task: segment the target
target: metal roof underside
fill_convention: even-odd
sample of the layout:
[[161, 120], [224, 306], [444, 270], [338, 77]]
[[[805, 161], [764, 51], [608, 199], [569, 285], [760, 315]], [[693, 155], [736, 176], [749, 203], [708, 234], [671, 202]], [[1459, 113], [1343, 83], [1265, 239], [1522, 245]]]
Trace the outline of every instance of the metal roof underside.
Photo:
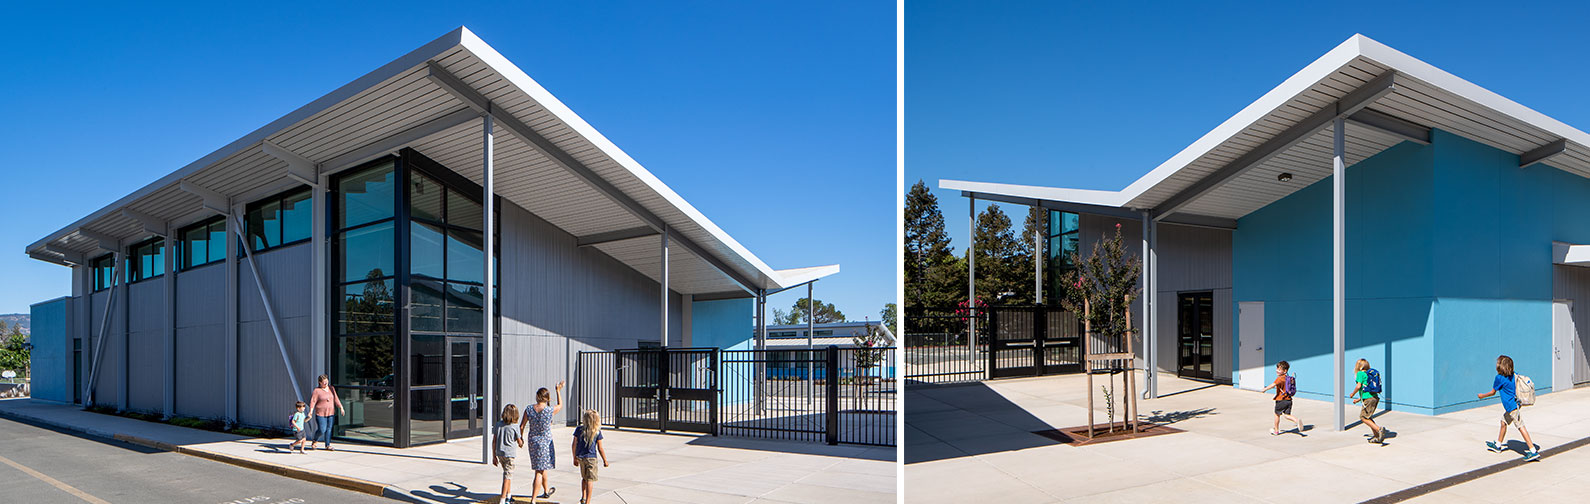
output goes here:
[[[325, 175], [409, 146], [477, 183], [482, 183], [482, 122], [479, 114], [430, 74], [430, 61], [490, 101], [491, 113], [498, 121], [493, 133], [496, 194], [576, 237], [623, 235], [626, 230], [664, 225], [670, 234], [670, 289], [686, 294], [780, 289], [808, 279], [791, 279], [766, 265], [474, 34], [461, 27], [179, 170], [26, 247], [29, 256], [60, 264], [98, 255], [102, 238], [110, 237], [120, 248], [159, 232], [134, 217], [150, 216], [168, 230], [215, 215], [202, 207], [203, 199], [179, 187], [183, 182], [219, 192], [236, 205], [301, 184], [289, 176], [289, 163], [265, 152], [266, 141], [310, 161]], [[659, 236], [654, 234], [589, 245], [654, 279], [660, 278]], [[504, 126], [507, 121], [518, 121], [560, 151], [550, 154]], [[594, 181], [567, 167], [558, 157], [578, 164], [598, 179]], [[625, 197], [644, 210], [634, 210], [619, 201]], [[597, 186], [604, 184], [621, 195], [616, 197]], [[835, 264], [822, 270], [828, 275], [838, 271]]]
[[[1562, 141], [1567, 148], [1543, 162], [1552, 166], [1590, 179], [1590, 135], [1516, 103], [1366, 37], [1355, 35], [1121, 191], [1099, 191], [944, 180], [939, 187], [994, 198], [1032, 199], [1146, 211], [1161, 217], [1171, 210], [1178, 216], [1236, 220], [1332, 174], [1332, 131], [1330, 126], [1306, 132], [1310, 117], [1334, 106], [1388, 74], [1394, 83], [1388, 93], [1369, 100], [1363, 110], [1419, 127], [1441, 129], [1515, 154], [1523, 154]], [[1348, 119], [1344, 155], [1349, 166], [1407, 140], [1404, 136]], [[1233, 165], [1271, 141], [1289, 133], [1307, 132], [1300, 140], [1227, 178]], [[1293, 175], [1288, 183], [1277, 180], [1281, 172]], [[1194, 195], [1191, 200], [1171, 209], [1178, 199]]]

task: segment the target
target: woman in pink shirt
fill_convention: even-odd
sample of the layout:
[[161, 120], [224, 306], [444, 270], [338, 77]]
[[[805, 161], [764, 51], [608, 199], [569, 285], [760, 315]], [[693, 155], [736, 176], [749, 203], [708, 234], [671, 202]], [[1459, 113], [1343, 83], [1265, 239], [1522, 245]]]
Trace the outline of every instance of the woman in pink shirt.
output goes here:
[[325, 450], [334, 451], [330, 445], [331, 432], [334, 424], [334, 414], [339, 411], [346, 415], [345, 408], [334, 390], [329, 384], [329, 377], [323, 374], [318, 377], [318, 385], [312, 392], [310, 404], [315, 420], [316, 429], [315, 438], [311, 440], [310, 449], [313, 449], [315, 442], [323, 442]]

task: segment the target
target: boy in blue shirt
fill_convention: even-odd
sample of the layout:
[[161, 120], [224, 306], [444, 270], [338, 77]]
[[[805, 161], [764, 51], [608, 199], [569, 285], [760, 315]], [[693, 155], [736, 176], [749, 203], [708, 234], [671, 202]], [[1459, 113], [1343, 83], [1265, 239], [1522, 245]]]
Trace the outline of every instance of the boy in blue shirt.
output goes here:
[[1499, 394], [1504, 411], [1497, 440], [1495, 442], [1487, 441], [1487, 446], [1490, 451], [1500, 453], [1504, 445], [1508, 424], [1514, 425], [1526, 441], [1525, 462], [1539, 459], [1539, 454], [1521, 417], [1521, 411], [1517, 400], [1513, 359], [1508, 356], [1502, 355], [1497, 358], [1496, 369], [1497, 373], [1491, 390], [1477, 395], [1480, 400]]

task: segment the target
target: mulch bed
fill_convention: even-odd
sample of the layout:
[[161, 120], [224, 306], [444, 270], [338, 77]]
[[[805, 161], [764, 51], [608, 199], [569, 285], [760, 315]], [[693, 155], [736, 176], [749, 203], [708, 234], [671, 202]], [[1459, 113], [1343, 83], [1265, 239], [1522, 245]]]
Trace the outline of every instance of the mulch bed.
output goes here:
[[1148, 423], [1139, 423], [1140, 432], [1134, 432], [1117, 423], [1114, 432], [1110, 432], [1107, 424], [1094, 424], [1094, 435], [1092, 439], [1088, 438], [1088, 426], [1083, 426], [1036, 431], [1033, 433], [1073, 446], [1080, 446], [1178, 433], [1186, 431], [1168, 426]]

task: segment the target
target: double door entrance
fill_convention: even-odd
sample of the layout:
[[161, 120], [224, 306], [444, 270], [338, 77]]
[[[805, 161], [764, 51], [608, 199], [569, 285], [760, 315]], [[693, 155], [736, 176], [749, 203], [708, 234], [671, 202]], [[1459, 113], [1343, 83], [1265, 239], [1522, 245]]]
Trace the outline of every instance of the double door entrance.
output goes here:
[[718, 426], [718, 386], [719, 356], [717, 349], [702, 348], [668, 349], [656, 348], [621, 350], [615, 351], [615, 426], [658, 430], [662, 432], [679, 431], [716, 434]]
[[1188, 378], [1203, 380], [1214, 380], [1214, 301], [1212, 292], [1190, 292], [1178, 294], [1177, 313], [1178, 376]]

